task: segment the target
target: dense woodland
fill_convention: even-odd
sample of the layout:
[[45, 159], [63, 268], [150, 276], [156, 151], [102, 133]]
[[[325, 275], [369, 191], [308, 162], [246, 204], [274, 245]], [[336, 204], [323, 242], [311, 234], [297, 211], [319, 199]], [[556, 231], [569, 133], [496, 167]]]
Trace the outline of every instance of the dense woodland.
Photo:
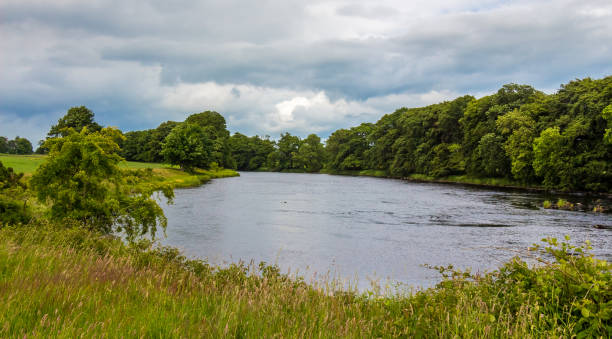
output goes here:
[[[304, 139], [285, 133], [276, 141], [260, 136], [249, 137], [239, 133], [230, 136], [224, 118], [218, 113], [209, 111], [192, 115], [185, 121], [203, 127], [212, 142], [211, 160], [224, 167], [242, 170], [295, 171], [314, 172], [324, 171], [339, 172], [371, 170], [382, 171], [392, 177], [405, 177], [416, 174], [439, 178], [455, 175], [465, 175], [476, 178], [504, 178], [524, 184], [538, 185], [563, 190], [580, 190], [608, 192], [612, 189], [612, 132], [612, 76], [597, 80], [587, 79], [572, 81], [562, 86], [557, 93], [548, 95], [528, 85], [506, 84], [494, 94], [477, 99], [471, 96], [463, 96], [454, 100], [419, 108], [402, 108], [384, 116], [376, 123], [364, 123], [358, 126], [333, 132], [324, 145], [319, 137], [313, 134]], [[180, 123], [169, 121], [162, 124], [156, 129], [126, 133], [123, 145], [123, 156], [134, 161], [164, 161], [162, 146], [166, 137]]]
[[[213, 111], [192, 114], [184, 122], [166, 121], [154, 129], [128, 132], [119, 141], [122, 156], [130, 161], [176, 163], [187, 169], [198, 167], [207, 168], [212, 165], [241, 170], [352, 173], [360, 171], [376, 171], [392, 177], [406, 177], [417, 174], [435, 178], [462, 175], [473, 178], [500, 178], [525, 185], [543, 186], [550, 189], [608, 192], [612, 190], [612, 76], [597, 80], [587, 78], [566, 83], [554, 94], [548, 95], [528, 85], [506, 84], [494, 94], [477, 99], [468, 95], [437, 104], [419, 108], [401, 108], [382, 117], [379, 121], [333, 132], [325, 143], [314, 133], [303, 139], [288, 133], [281, 134], [277, 141], [267, 136], [246, 136], [240, 133], [230, 135], [223, 115]], [[72, 108], [49, 132], [48, 137], [58, 137], [67, 126], [79, 130], [86, 126], [90, 131], [98, 131], [102, 127], [93, 121], [93, 112], [82, 106]], [[10, 141], [0, 137], [0, 153], [32, 153], [32, 147], [27, 139], [19, 138]], [[40, 146], [37, 153], [46, 152]]]

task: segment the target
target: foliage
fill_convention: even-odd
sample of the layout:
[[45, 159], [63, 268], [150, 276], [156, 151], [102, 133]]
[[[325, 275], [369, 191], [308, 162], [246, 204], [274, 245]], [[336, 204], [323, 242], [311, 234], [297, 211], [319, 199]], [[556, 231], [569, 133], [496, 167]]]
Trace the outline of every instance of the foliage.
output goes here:
[[545, 129], [539, 137], [534, 140], [533, 148], [534, 152], [534, 158], [533, 165], [536, 175], [543, 177], [543, 184], [551, 188], [559, 186], [563, 188], [569, 186], [570, 182], [561, 182], [566, 178], [570, 178], [572, 173], [568, 173], [571, 169], [569, 162], [570, 158], [566, 151], [567, 149], [566, 145], [567, 139], [560, 135], [558, 127]]
[[341, 129], [334, 132], [327, 141], [326, 149], [329, 156], [326, 168], [332, 172], [377, 170], [386, 172], [395, 177], [411, 177], [418, 175], [449, 180], [462, 175], [469, 183], [497, 179], [509, 180], [509, 185], [543, 185], [552, 189], [609, 192], [612, 188], [612, 147], [604, 142], [606, 130], [606, 119], [611, 113], [606, 110], [612, 101], [612, 76], [597, 80], [587, 79], [573, 81], [565, 85], [555, 94], [547, 95], [527, 85], [505, 84], [497, 93], [477, 99], [466, 95], [451, 101], [419, 108], [403, 108], [382, 117], [364, 137], [351, 129]]
[[25, 185], [23, 181], [23, 173], [15, 173], [11, 167], [5, 167], [1, 161], [0, 163], [0, 227], [2, 224], [9, 225], [27, 223], [32, 217], [31, 213], [28, 208], [25, 202], [17, 199], [22, 195]]
[[610, 104], [603, 110], [602, 115], [607, 122], [608, 127], [605, 131], [604, 139], [608, 144], [612, 144], [612, 104]]
[[375, 125], [365, 123], [350, 129], [341, 129], [336, 131], [328, 138], [326, 148], [329, 155], [329, 160], [328, 165], [330, 169], [337, 170], [359, 170], [368, 168], [368, 157], [371, 146], [369, 139], [370, 135], [373, 131]]
[[[216, 112], [208, 111], [189, 116], [185, 122], [197, 124], [205, 129], [212, 141], [212, 160], [225, 167], [243, 170], [258, 170], [342, 173], [384, 173], [388, 176], [399, 177], [418, 176], [442, 180], [452, 180], [459, 176], [463, 182], [489, 182], [515, 186], [542, 186], [552, 189], [609, 192], [612, 187], [612, 75], [598, 80], [587, 78], [564, 84], [556, 93], [548, 95], [527, 85], [506, 84], [493, 94], [476, 99], [468, 94], [453, 100], [418, 108], [401, 108], [382, 117], [374, 124], [369, 123], [333, 131], [322, 148], [319, 136], [312, 134], [305, 139], [284, 132], [276, 142], [268, 138], [250, 137], [237, 133], [230, 137], [223, 116]], [[129, 132], [122, 146], [124, 155], [128, 160], [147, 161], [161, 161], [161, 144], [159, 136], [169, 134], [159, 132], [161, 125], [155, 130]], [[548, 141], [555, 142], [555, 147], [547, 146]]]
[[[496, 277], [495, 284], [509, 292], [513, 286], [514, 292], [507, 296], [512, 300], [515, 307], [519, 307], [518, 300], [512, 298], [520, 293], [535, 302], [543, 317], [544, 326], [551, 328], [566, 326], [579, 338], [599, 336], [612, 331], [612, 265], [604, 260], [595, 258], [590, 251], [592, 248], [588, 240], [584, 245], [578, 246], [571, 245], [566, 235], [566, 242], [559, 242], [554, 238], [541, 239], [550, 246], [543, 248], [536, 246], [531, 250], [540, 252], [541, 256], [537, 258], [543, 265], [538, 267], [529, 268], [525, 262], [516, 259], [502, 267]], [[554, 261], [547, 260], [545, 256], [552, 256]]]
[[184, 170], [191, 172], [197, 167], [204, 168], [208, 168], [211, 162], [212, 144], [207, 134], [203, 128], [195, 124], [183, 123], [173, 129], [167, 137], [162, 145], [162, 149], [161, 154], [164, 156], [165, 162], [175, 165], [179, 165]]
[[487, 133], [481, 138], [477, 148], [478, 157], [482, 160], [482, 169], [486, 177], [498, 177], [503, 176], [508, 173], [509, 162], [503, 148], [503, 138], [493, 133]]
[[295, 158], [299, 149], [301, 141], [299, 137], [291, 135], [290, 133], [283, 133], [277, 143], [276, 156], [273, 161], [268, 163], [268, 166], [272, 168], [276, 168], [277, 170], [294, 169], [298, 167], [298, 165]]
[[42, 222], [32, 227], [6, 227], [0, 230], [0, 284], [9, 292], [0, 301], [0, 337], [44, 336], [67, 337], [83, 336], [140, 337], [383, 337], [480, 337], [513, 338], [562, 337], [608, 337], [611, 330], [611, 264], [591, 257], [588, 246], [576, 247], [548, 238], [549, 248], [533, 248], [541, 264], [533, 267], [516, 257], [498, 270], [481, 276], [440, 267], [446, 277], [436, 287], [411, 293], [383, 294], [371, 290], [361, 294], [351, 290], [339, 290], [332, 280], [315, 287], [283, 274], [274, 266], [237, 263], [222, 267], [195, 260], [188, 260], [175, 249], [155, 246], [146, 240], [129, 243], [78, 227], [67, 228]]
[[0, 160], [0, 191], [1, 191], [13, 188], [22, 187], [26, 186], [20, 181], [23, 177], [23, 173], [15, 173], [12, 167], [5, 167]]
[[128, 160], [147, 162], [163, 162], [164, 158], [161, 152], [163, 143], [165, 139], [172, 130], [180, 124], [180, 123], [172, 121], [166, 121], [158, 126], [156, 129], [141, 131], [136, 131], [125, 133], [125, 140], [122, 141], [120, 145], [122, 150], [121, 155]]
[[70, 128], [80, 133], [85, 127], [88, 131], [93, 132], [100, 131], [102, 127], [94, 121], [94, 113], [85, 106], [80, 106], [78, 107], [71, 107], [63, 117], [59, 119], [57, 124], [52, 126], [48, 133], [48, 137], [54, 137], [65, 136]]
[[231, 153], [236, 163], [236, 168], [239, 170], [256, 170], [260, 168], [265, 167], [268, 156], [276, 150], [274, 141], [270, 140], [269, 135], [262, 139], [258, 136], [248, 137], [240, 133], [236, 133], [229, 138], [229, 146], [231, 150]]
[[296, 165], [295, 167], [302, 169], [307, 172], [318, 172], [323, 168], [325, 160], [325, 150], [320, 138], [314, 134], [310, 134], [306, 139], [302, 140], [298, 149], [297, 154], [294, 155]]
[[31, 142], [28, 139], [17, 136], [12, 140], [8, 140], [8, 138], [0, 136], [0, 153], [15, 154], [24, 155], [33, 153], [33, 150]]
[[6, 137], [0, 136], [0, 153], [9, 153], [8, 140]]
[[161, 209], [151, 195], [160, 189], [167, 198], [172, 199], [172, 190], [166, 185], [138, 184], [148, 176], [147, 172], [141, 172], [121, 170], [117, 165], [123, 160], [118, 154], [119, 148], [114, 139], [121, 137], [117, 129], [105, 128], [97, 132], [90, 133], [85, 127], [79, 133], [67, 129], [65, 137], [48, 139], [45, 145], [50, 151], [47, 161], [38, 168], [30, 180], [31, 187], [35, 191], [39, 201], [50, 204], [50, 218], [54, 220], [77, 220], [88, 227], [105, 233], [122, 232], [130, 239], [149, 233], [151, 237], [155, 236], [158, 225], [166, 227], [166, 220]]
[[231, 149], [228, 141], [229, 137], [229, 131], [227, 130], [225, 118], [217, 112], [213, 111], [207, 111], [190, 115], [185, 121], [185, 123], [194, 124], [203, 128], [212, 142], [213, 149], [211, 156], [213, 161], [226, 168], [235, 168], [236, 165], [231, 153]]

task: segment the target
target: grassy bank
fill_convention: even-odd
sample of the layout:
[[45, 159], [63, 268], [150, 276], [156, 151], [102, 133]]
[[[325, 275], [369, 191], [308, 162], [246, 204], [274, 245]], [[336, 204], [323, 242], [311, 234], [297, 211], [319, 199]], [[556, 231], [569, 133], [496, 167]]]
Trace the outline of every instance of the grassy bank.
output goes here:
[[[31, 174], [44, 162], [47, 157], [46, 155], [22, 155], [0, 154], [0, 162], [2, 162], [5, 167], [12, 167], [15, 171], [20, 173]], [[175, 168], [172, 166], [167, 164], [157, 163], [149, 163], [125, 161], [119, 165], [123, 168], [135, 169], [152, 168]]]
[[[236, 171], [219, 168], [213, 168], [209, 170], [204, 170], [198, 169], [193, 173], [187, 173], [178, 169], [178, 167], [160, 163], [148, 163], [124, 161], [119, 166], [126, 169], [152, 169], [152, 175], [148, 177], [149, 181], [169, 184], [175, 188], [196, 187], [212, 179], [219, 178], [231, 177], [240, 175]], [[31, 175], [46, 159], [47, 155], [16, 155], [0, 154], [0, 161], [6, 167], [12, 167], [16, 172]]]
[[175, 168], [155, 168], [151, 170], [154, 175], [150, 177], [150, 181], [170, 184], [174, 188], [185, 188], [198, 186], [212, 179], [232, 177], [239, 176], [238, 172], [228, 169], [221, 169], [223, 168], [206, 170], [196, 169], [195, 173], [188, 173]]
[[576, 252], [532, 270], [520, 261], [509, 262], [498, 272], [482, 276], [453, 273], [435, 288], [410, 294], [379, 295], [373, 291], [361, 294], [324, 287], [316, 288], [278, 273], [277, 268], [263, 265], [257, 268], [235, 265], [225, 268], [211, 266], [203, 262], [186, 260], [175, 250], [167, 248], [155, 249], [146, 241], [127, 245], [116, 239], [97, 235], [78, 228], [67, 229], [39, 223], [33, 227], [7, 228], [0, 230], [0, 337], [47, 337], [70, 338], [78, 336], [139, 337], [383, 337], [569, 337], [577, 333], [607, 337], [612, 331], [610, 319], [611, 303], [610, 265]]

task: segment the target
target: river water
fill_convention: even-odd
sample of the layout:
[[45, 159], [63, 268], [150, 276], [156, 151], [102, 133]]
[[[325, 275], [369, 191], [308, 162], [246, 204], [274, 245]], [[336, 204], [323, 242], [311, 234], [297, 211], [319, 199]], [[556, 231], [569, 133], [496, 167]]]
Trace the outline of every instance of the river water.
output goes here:
[[262, 173], [242, 172], [240, 177], [219, 179], [197, 188], [176, 190], [174, 204], [163, 207], [168, 219], [167, 237], [161, 243], [179, 248], [189, 257], [207, 259], [210, 263], [225, 264], [238, 261], [275, 263], [285, 272], [297, 272], [307, 280], [322, 275], [341, 279], [363, 290], [374, 282], [384, 285], [392, 281], [415, 287], [430, 287], [441, 279], [437, 272], [422, 265], [452, 265], [458, 268], [471, 267], [473, 272], [494, 269], [510, 257], [549, 236], [560, 238], [568, 234], [573, 241], [591, 240], [596, 256], [612, 260], [612, 229], [594, 229], [594, 225], [612, 226], [612, 216], [603, 214], [538, 209], [544, 199], [557, 199], [537, 193], [495, 190], [456, 185], [408, 182], [401, 180], [316, 174]]

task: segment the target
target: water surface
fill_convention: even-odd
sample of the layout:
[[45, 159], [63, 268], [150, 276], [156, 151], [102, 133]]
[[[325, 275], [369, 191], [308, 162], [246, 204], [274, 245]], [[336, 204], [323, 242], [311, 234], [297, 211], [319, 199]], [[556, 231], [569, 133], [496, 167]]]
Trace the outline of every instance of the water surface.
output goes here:
[[206, 258], [210, 263], [223, 264], [239, 261], [276, 263], [285, 271], [298, 271], [308, 279], [316, 272], [350, 280], [358, 276], [358, 288], [368, 288], [370, 281], [391, 280], [413, 286], [428, 287], [440, 280], [439, 273], [421, 265], [448, 265], [480, 271], [493, 269], [512, 256], [547, 236], [562, 237], [569, 234], [576, 241], [591, 240], [598, 256], [611, 260], [612, 256], [612, 229], [595, 229], [594, 225], [612, 226], [611, 215], [538, 209], [545, 197], [540, 194], [524, 192], [506, 192], [455, 185], [409, 182], [400, 180], [315, 174], [262, 173], [242, 172], [240, 177], [214, 180], [198, 188], [177, 190], [174, 205], [164, 207], [168, 222], [166, 244], [180, 248], [190, 257]]

